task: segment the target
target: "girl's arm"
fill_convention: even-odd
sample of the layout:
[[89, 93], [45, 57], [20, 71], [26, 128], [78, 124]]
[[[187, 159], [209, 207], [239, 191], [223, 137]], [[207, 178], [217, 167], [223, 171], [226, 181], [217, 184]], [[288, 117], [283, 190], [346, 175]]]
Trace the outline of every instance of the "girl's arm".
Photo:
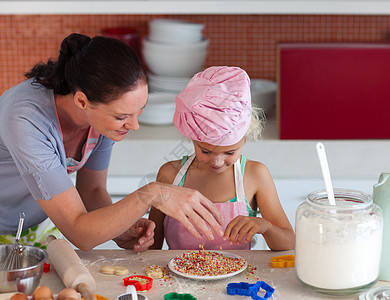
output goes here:
[[262, 217], [250, 217], [240, 216], [231, 221], [228, 225], [225, 232], [225, 236], [229, 236], [230, 240], [234, 242], [237, 237], [237, 243], [241, 242], [246, 234], [248, 234], [246, 241], [249, 242], [252, 238], [254, 234], [262, 234], [271, 250], [287, 250], [295, 248], [295, 234], [279, 200], [273, 180], [266, 166], [258, 162], [248, 160], [245, 171], [245, 175], [246, 187], [253, 187], [253, 193], [260, 211]]

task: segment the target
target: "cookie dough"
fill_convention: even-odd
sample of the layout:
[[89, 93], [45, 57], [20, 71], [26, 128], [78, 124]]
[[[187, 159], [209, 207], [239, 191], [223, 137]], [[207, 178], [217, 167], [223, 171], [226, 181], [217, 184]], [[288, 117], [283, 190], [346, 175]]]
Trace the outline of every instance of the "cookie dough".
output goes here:
[[151, 265], [147, 267], [145, 271], [146, 275], [146, 276], [154, 278], [163, 278], [164, 274], [164, 271], [162, 267], [155, 265]]
[[114, 274], [117, 275], [124, 276], [122, 275], [127, 275], [129, 273], [129, 269], [125, 268], [126, 267], [117, 266], [115, 269]]
[[106, 265], [102, 267], [100, 271], [102, 272], [100, 273], [111, 275], [119, 275], [121, 276], [126, 275], [129, 273], [129, 269], [125, 268], [125, 267], [110, 265]]

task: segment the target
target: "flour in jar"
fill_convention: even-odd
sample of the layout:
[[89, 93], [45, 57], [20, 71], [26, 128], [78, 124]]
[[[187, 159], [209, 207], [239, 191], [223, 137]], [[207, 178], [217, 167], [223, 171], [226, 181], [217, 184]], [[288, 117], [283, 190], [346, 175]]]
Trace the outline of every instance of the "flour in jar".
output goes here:
[[[376, 215], [371, 215], [371, 219], [367, 224], [367, 216], [362, 220], [358, 217], [354, 219], [346, 221], [329, 219], [313, 218], [308, 218], [302, 215], [296, 222], [296, 246], [295, 267], [298, 278], [305, 283], [311, 286], [323, 289], [330, 289], [335, 290], [352, 288], [366, 285], [372, 283], [378, 278], [381, 249], [381, 222]], [[364, 227], [359, 225], [364, 223]], [[317, 231], [321, 231], [320, 235]]]

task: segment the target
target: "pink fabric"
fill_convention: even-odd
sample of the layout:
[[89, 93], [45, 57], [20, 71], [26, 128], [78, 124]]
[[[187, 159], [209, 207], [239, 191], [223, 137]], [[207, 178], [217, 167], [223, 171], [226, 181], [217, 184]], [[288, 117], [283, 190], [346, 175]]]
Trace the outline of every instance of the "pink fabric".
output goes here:
[[84, 165], [88, 159], [96, 145], [98, 141], [98, 139], [100, 135], [95, 129], [91, 127], [87, 138], [87, 141], [82, 150], [82, 158], [79, 164], [78, 164], [74, 166], [67, 166], [67, 173], [70, 174], [75, 172], [81, 169]]
[[[210, 242], [205, 236], [200, 240], [194, 237], [180, 222], [173, 218], [165, 215], [164, 224], [164, 235], [170, 249], [179, 250], [195, 250], [199, 249], [199, 245], [203, 245], [203, 248], [207, 250], [250, 250], [251, 242], [238, 244], [229, 245], [229, 241], [225, 241], [215, 233], [213, 233], [215, 240]], [[248, 215], [245, 201], [236, 202], [214, 203], [223, 216], [226, 222], [225, 228], [229, 222], [239, 215]]]
[[[67, 174], [71, 174], [81, 169], [85, 164], [91, 154], [97, 143], [100, 135], [98, 131], [92, 127], [90, 127], [88, 135], [87, 140], [82, 149], [82, 158], [80, 162], [76, 165], [72, 166], [67, 166]], [[63, 141], [63, 134], [62, 130], [58, 116], [57, 108], [55, 105], [55, 109], [57, 120], [57, 121], [60, 127], [59, 128], [62, 139]]]
[[251, 105], [250, 82], [249, 77], [245, 71], [237, 67], [211, 67], [202, 72], [195, 74], [186, 87], [176, 98], [176, 110], [173, 119], [174, 123], [182, 135], [190, 139], [219, 146], [229, 146], [237, 143], [244, 137], [249, 127], [251, 120]]

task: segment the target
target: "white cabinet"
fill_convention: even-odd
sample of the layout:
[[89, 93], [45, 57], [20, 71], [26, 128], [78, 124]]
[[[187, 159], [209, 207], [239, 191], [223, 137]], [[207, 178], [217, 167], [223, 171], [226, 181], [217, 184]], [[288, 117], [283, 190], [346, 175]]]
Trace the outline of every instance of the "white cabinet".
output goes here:
[[11, 0], [7, 1], [0, 0], [0, 14], [340, 14], [385, 15], [390, 13], [390, 1], [382, 0], [365, 1], [353, 0], [244, 0], [175, 0], [171, 1], [159, 0], [127, 0], [113, 1], [83, 0], [79, 1], [75, 0], [39, 1], [32, 0], [28, 1]]

